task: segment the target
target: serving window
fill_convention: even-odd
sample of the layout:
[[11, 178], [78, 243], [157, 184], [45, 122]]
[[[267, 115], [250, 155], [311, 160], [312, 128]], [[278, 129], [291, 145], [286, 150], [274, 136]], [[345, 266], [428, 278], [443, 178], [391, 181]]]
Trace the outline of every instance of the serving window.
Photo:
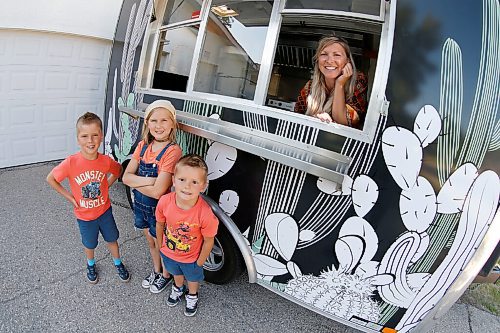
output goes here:
[[266, 105], [293, 112], [298, 93], [311, 78], [314, 65], [313, 58], [320, 39], [326, 36], [337, 36], [348, 42], [353, 56], [357, 71], [363, 73], [368, 81], [368, 97], [370, 95], [376, 68], [381, 34], [381, 24], [365, 22], [361, 20], [340, 18], [326, 18], [321, 16], [307, 15], [292, 15], [283, 17], [271, 73], [266, 100]]
[[[144, 93], [153, 88], [156, 95], [217, 103], [230, 108], [265, 114], [301, 123], [307, 122], [325, 130], [342, 133], [353, 133], [353, 137], [361, 137], [358, 130], [339, 130], [339, 126], [328, 127], [317, 120], [305, 120], [304, 116], [293, 113], [294, 104], [301, 89], [310, 78], [313, 67], [313, 57], [321, 37], [334, 35], [346, 39], [352, 51], [356, 68], [365, 74], [368, 81], [368, 112], [365, 124], [375, 117], [368, 117], [371, 111], [370, 104], [374, 99], [369, 96], [374, 90], [378, 64], [384, 64], [383, 75], [378, 74], [383, 86], [379, 90], [384, 91], [388, 68], [387, 62], [379, 60], [387, 56], [387, 52], [379, 53], [387, 43], [389, 16], [386, 12], [392, 5], [382, 0], [274, 0], [154, 0], [155, 19], [148, 26], [141, 59], [139, 78], [140, 88]], [[378, 99], [384, 99], [379, 93], [374, 95]], [[377, 108], [382, 104], [377, 99]]]

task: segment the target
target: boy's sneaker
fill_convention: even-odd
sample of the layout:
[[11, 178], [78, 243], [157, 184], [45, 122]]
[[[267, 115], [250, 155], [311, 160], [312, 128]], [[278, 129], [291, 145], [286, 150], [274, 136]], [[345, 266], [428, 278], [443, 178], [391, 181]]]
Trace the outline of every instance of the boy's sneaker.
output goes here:
[[148, 289], [152, 286], [155, 280], [160, 276], [161, 276], [161, 273], [155, 273], [153, 270], [142, 282], [142, 284], [141, 284], [143, 288]]
[[186, 305], [184, 313], [186, 316], [190, 317], [195, 315], [197, 311], [198, 303], [198, 294], [194, 295], [186, 294], [185, 298], [186, 300]]
[[119, 277], [122, 282], [128, 282], [130, 279], [130, 275], [128, 271], [123, 264], [123, 263], [118, 264], [120, 265], [115, 265], [116, 269], [117, 269], [117, 273]]
[[164, 290], [167, 286], [172, 280], [172, 275], [171, 275], [167, 278], [165, 277], [161, 274], [158, 275], [160, 276], [156, 278], [153, 283], [150, 287], [150, 292], [155, 293], [159, 293]]
[[90, 283], [94, 284], [98, 282], [98, 276], [95, 265], [88, 265], [87, 263], [87, 278]]
[[171, 293], [168, 298], [166, 302], [168, 306], [172, 307], [177, 305], [179, 302], [182, 296], [186, 293], [187, 289], [185, 285], [179, 288], [174, 284], [176, 283], [172, 283], [172, 288]]

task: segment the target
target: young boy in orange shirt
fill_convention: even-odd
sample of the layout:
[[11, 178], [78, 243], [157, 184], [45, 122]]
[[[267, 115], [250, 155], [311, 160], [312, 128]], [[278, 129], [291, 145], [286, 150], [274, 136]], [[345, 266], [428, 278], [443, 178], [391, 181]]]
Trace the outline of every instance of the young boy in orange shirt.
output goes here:
[[[160, 253], [166, 268], [174, 277], [174, 281], [170, 295], [167, 300], [167, 305], [172, 307], [178, 304], [181, 298], [185, 293], [186, 305], [184, 315], [193, 316], [197, 313], [198, 301], [198, 293], [200, 282], [204, 279], [203, 266], [212, 249], [218, 226], [218, 220], [213, 213], [209, 205], [198, 195], [207, 188], [207, 175], [208, 169], [206, 164], [200, 156], [194, 154], [190, 154], [181, 158], [177, 163], [174, 171], [173, 180], [175, 191], [161, 197], [156, 209], [156, 215], [157, 245], [161, 244]], [[187, 289], [184, 284], [184, 280], [187, 280]]]
[[[108, 187], [115, 182], [121, 173], [121, 165], [109, 157], [98, 153], [98, 149], [103, 139], [102, 126], [102, 121], [97, 115], [87, 112], [78, 119], [76, 124], [78, 145], [80, 146], [80, 152], [68, 157], [51, 171], [47, 177], [47, 181], [53, 188], [73, 205], [75, 215], [77, 219], [84, 248], [87, 259], [87, 278], [90, 283], [97, 283], [98, 275], [95, 266], [94, 251], [98, 243], [98, 236], [100, 231], [106, 242], [113, 259], [119, 277], [124, 283], [130, 279], [130, 275], [121, 260], [117, 241], [119, 234], [112, 212], [108, 191]], [[66, 177], [69, 181], [70, 191], [66, 190], [61, 184]]]

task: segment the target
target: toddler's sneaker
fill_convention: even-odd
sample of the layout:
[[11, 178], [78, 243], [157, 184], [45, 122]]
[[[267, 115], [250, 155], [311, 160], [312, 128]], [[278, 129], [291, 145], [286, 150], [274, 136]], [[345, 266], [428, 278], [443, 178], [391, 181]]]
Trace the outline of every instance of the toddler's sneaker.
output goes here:
[[190, 317], [195, 315], [197, 311], [198, 303], [198, 294], [194, 295], [186, 294], [185, 298], [186, 300], [186, 305], [184, 313], [186, 317], [187, 316]]
[[172, 307], [177, 305], [179, 302], [181, 298], [187, 291], [187, 289], [185, 285], [179, 288], [174, 284], [176, 283], [172, 283], [172, 288], [171, 293], [168, 298], [166, 302], [168, 306]]
[[166, 278], [161, 274], [158, 275], [160, 276], [156, 278], [153, 283], [150, 287], [150, 292], [155, 293], [159, 293], [164, 290], [167, 286], [172, 280], [173, 278], [171, 274], [168, 278]]
[[150, 288], [154, 283], [155, 280], [161, 276], [161, 273], [155, 273], [153, 270], [142, 282], [142, 287], [146, 289], [150, 289]]
[[95, 284], [98, 282], [98, 276], [95, 265], [88, 265], [87, 263], [87, 275], [86, 273], [87, 278], [90, 283]]
[[115, 265], [117, 272], [117, 273], [119, 277], [122, 282], [128, 282], [130, 279], [130, 275], [128, 271], [123, 264], [123, 263], [118, 264], [120, 265]]

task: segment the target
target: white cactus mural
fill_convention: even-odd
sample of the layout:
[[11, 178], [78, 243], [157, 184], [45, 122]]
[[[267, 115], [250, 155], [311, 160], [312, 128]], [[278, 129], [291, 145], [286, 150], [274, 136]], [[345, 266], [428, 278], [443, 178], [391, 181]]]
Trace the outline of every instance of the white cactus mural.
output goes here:
[[[307, 229], [300, 230], [298, 223], [287, 213], [275, 213], [268, 215], [264, 223], [266, 235], [273, 248], [278, 254], [278, 259], [259, 253], [254, 252], [254, 258], [259, 278], [266, 283], [273, 285], [271, 281], [272, 277], [288, 274], [292, 277], [284, 287], [284, 292], [304, 302], [343, 318], [348, 319], [355, 316], [371, 321], [377, 321], [380, 316], [380, 311], [377, 302], [372, 299], [373, 293], [378, 286], [386, 285], [394, 282], [394, 278], [389, 274], [377, 272], [378, 262], [372, 260], [378, 248], [378, 238], [374, 229], [363, 217], [369, 212], [377, 200], [378, 196], [378, 188], [373, 180], [365, 175], [361, 175], [352, 182], [353, 202], [358, 208], [359, 216], [349, 218], [342, 226], [339, 231], [339, 237], [334, 246], [334, 251], [339, 263], [339, 268], [333, 266], [322, 272], [319, 277], [303, 274], [299, 266], [291, 260], [297, 247], [298, 240], [307, 241], [315, 238], [315, 232]], [[356, 190], [359, 195], [353, 195]]]
[[344, 176], [342, 184], [340, 188], [338, 188], [338, 184], [332, 181], [319, 177], [317, 181], [317, 186], [320, 191], [326, 194], [335, 195], [351, 195], [352, 191], [353, 179], [347, 175]]
[[[331, 314], [348, 319], [354, 315], [372, 322], [383, 324], [386, 313], [401, 308], [408, 309], [395, 329], [405, 333], [416, 326], [430, 309], [435, 306], [469, 260], [496, 213], [500, 196], [499, 176], [493, 171], [478, 172], [484, 154], [465, 160], [460, 154], [465, 148], [459, 141], [461, 105], [461, 85], [452, 85], [456, 90], [447, 97], [454, 100], [441, 103], [439, 110], [429, 104], [422, 106], [414, 120], [412, 129], [395, 126], [388, 127], [381, 135], [382, 152], [387, 169], [400, 190], [399, 205], [401, 224], [406, 229], [387, 249], [380, 262], [372, 260], [379, 247], [377, 233], [365, 218], [377, 202], [379, 191], [378, 184], [369, 176], [361, 173], [356, 176], [347, 175], [340, 186], [320, 177], [316, 184], [321, 202], [329, 205], [328, 197], [347, 201], [332, 201], [334, 209], [351, 205], [356, 215], [348, 218], [342, 223], [333, 249], [339, 264], [327, 267], [317, 276], [305, 274], [297, 262], [292, 261], [294, 252], [321, 239], [324, 234], [322, 227], [335, 228], [341, 215], [329, 215], [333, 222], [327, 223], [321, 218], [316, 222], [311, 222], [312, 215], [297, 221], [285, 213], [275, 213], [267, 216], [264, 224], [266, 233], [253, 235], [262, 244], [268, 241], [271, 245], [260, 247], [255, 257], [265, 264], [259, 264], [257, 269], [264, 282], [273, 285], [271, 274], [291, 276], [284, 286], [285, 293]], [[445, 223], [447, 216], [458, 216], [458, 228], [451, 243], [449, 254], [436, 270], [422, 269], [422, 262], [426, 262], [439, 239], [434, 236], [436, 228]], [[421, 171], [425, 148], [438, 141], [438, 169], [441, 188], [435, 188]], [[453, 41], [448, 40], [442, 55], [457, 61], [461, 59], [460, 48]], [[461, 73], [451, 74], [442, 68], [446, 80], [461, 79]], [[496, 146], [496, 133], [491, 136], [491, 144], [482, 144], [482, 151]], [[379, 305], [373, 296], [375, 289], [384, 303]], [[499, 124], [489, 122], [492, 134]], [[486, 137], [480, 135], [478, 141], [468, 140], [478, 144]], [[358, 286], [357, 293], [349, 289], [354, 284]], [[499, 96], [496, 88], [488, 96]], [[471, 119], [471, 126], [476, 126], [476, 121]], [[285, 233], [287, 225], [293, 231]], [[491, 1], [485, 0], [485, 5], [492, 5]], [[283, 291], [283, 285], [275, 287]], [[475, 132], [469, 129], [470, 137]], [[445, 143], [449, 149], [443, 150]], [[449, 242], [449, 236], [444, 237]]]
[[406, 228], [411, 231], [421, 232], [425, 231], [429, 227], [433, 220], [437, 211], [436, 196], [432, 187], [432, 186], [426, 178], [419, 176], [416, 183], [413, 188], [406, 190], [402, 190], [399, 203], [401, 217]]
[[359, 260], [360, 263], [366, 263], [370, 261], [373, 257], [377, 251], [378, 247], [378, 237], [375, 231], [368, 221], [361, 217], [353, 216], [346, 220], [340, 229], [338, 238], [341, 239], [350, 236], [360, 237], [359, 239], [363, 240], [363, 252]]
[[475, 165], [471, 163], [465, 163], [458, 168], [444, 183], [437, 197], [437, 212], [444, 214], [452, 214], [461, 212], [465, 201], [465, 198], [474, 181], [478, 175], [478, 171]]
[[378, 186], [371, 178], [366, 175], [359, 175], [355, 180], [352, 185], [352, 190], [351, 194], [354, 208], [358, 216], [363, 217], [372, 209], [376, 202], [378, 198]]
[[219, 198], [219, 205], [228, 216], [230, 216], [235, 212], [238, 207], [239, 203], [239, 198], [238, 194], [234, 191], [230, 190], [226, 190], [221, 193], [221, 194]]
[[408, 309], [396, 328], [399, 332], [406, 332], [419, 322], [426, 313], [434, 307], [454, 281], [459, 273], [468, 262], [473, 253], [473, 249], [477, 247], [482, 240], [488, 226], [493, 219], [497, 210], [500, 197], [500, 181], [498, 175], [492, 171], [484, 171], [475, 181], [466, 198], [463, 210], [458, 227], [457, 234], [448, 255], [438, 268], [428, 279], [419, 292], [406, 307]]
[[413, 131], [417, 136], [420, 139], [422, 148], [426, 147], [436, 139], [441, 131], [441, 120], [438, 111], [431, 105], [427, 105], [422, 107], [417, 116], [415, 120], [414, 125]]
[[[473, 113], [468, 131], [469, 142], [467, 138], [459, 156], [460, 112], [457, 106], [461, 106], [461, 83], [457, 94], [451, 93], [452, 101], [441, 104], [446, 137], [438, 139], [438, 172], [442, 186], [436, 197], [430, 184], [420, 175], [415, 186], [409, 189], [391, 172], [395, 180], [402, 189], [400, 203], [401, 216], [404, 224], [409, 231], [400, 236], [387, 252], [382, 261], [378, 272], [395, 274], [395, 282], [378, 288], [379, 294], [387, 303], [408, 309], [396, 327], [399, 332], [407, 332], [414, 328], [422, 319], [439, 301], [467, 263], [482, 239], [497, 210], [500, 196], [499, 179], [495, 172], [488, 170], [478, 175], [478, 166], [482, 161], [486, 148], [491, 145], [481, 143], [485, 138], [483, 129], [470, 129], [477, 123], [474, 119], [479, 111]], [[438, 242], [431, 244], [428, 232], [435, 233], [446, 220], [446, 214], [459, 214], [457, 231], [447, 255], [436, 270], [431, 274], [421, 270], [431, 266], [415, 265], [422, 259], [426, 259], [427, 254], [436, 252]], [[438, 117], [432, 107], [424, 106], [415, 120], [414, 132], [420, 131], [426, 121], [432, 135], [418, 134], [423, 148], [430, 143], [438, 136], [437, 129], [441, 127], [436, 124]], [[460, 47], [449, 39], [445, 44], [443, 56], [449, 56], [451, 61], [461, 61]], [[498, 16], [498, 4], [485, 0], [486, 10], [495, 8]], [[483, 119], [496, 118], [496, 106], [493, 112], [484, 110], [488, 115], [482, 115]], [[445, 234], [441, 234], [441, 239], [449, 239], [454, 223]], [[448, 75], [444, 67], [445, 82], [451, 78], [461, 78], [461, 72], [458, 76]], [[388, 152], [387, 164], [393, 163], [393, 152]], [[496, 88], [491, 96], [498, 96], [500, 85], [496, 81]], [[464, 145], [472, 142], [482, 149], [473, 149]], [[430, 111], [431, 117], [426, 112], [425, 117], [420, 116], [424, 109]], [[457, 87], [446, 82], [445, 87]], [[489, 94], [482, 92], [480, 99]], [[432, 117], [437, 120], [421, 121]], [[497, 16], [496, 29], [500, 28]], [[472, 136], [477, 136], [477, 141], [473, 142]], [[484, 152], [475, 155], [471, 151]], [[468, 163], [462, 163], [467, 155]], [[394, 129], [389, 133], [393, 134], [398, 129]], [[434, 262], [427, 258], [426, 263]], [[454, 102], [458, 95], [460, 101]], [[479, 100], [475, 106], [482, 105]], [[385, 159], [387, 150], [383, 150]], [[451, 170], [457, 164], [456, 171]], [[430, 223], [435, 224], [431, 230]], [[415, 211], [415, 219], [411, 216]], [[395, 257], [398, 264], [394, 265]], [[448, 64], [444, 59], [442, 64]], [[415, 272], [418, 268], [422, 272]], [[483, 77], [480, 73], [479, 80]], [[434, 217], [439, 212], [439, 217]], [[391, 266], [386, 265], [391, 261]]]
[[423, 156], [421, 143], [419, 137], [408, 129], [393, 126], [386, 129], [382, 135], [382, 150], [387, 167], [395, 182], [403, 189], [407, 190], [413, 188], [417, 180], [420, 170]]
[[206, 162], [208, 167], [208, 181], [213, 180], [221, 177], [227, 173], [233, 166], [236, 160], [237, 156], [237, 150], [233, 147], [228, 146], [217, 142], [213, 142], [209, 147], [205, 157]]
[[[455, 40], [447, 39], [443, 46], [439, 106], [428, 104], [421, 106], [410, 129], [395, 125], [386, 128], [387, 117], [379, 115], [374, 142], [363, 142], [353, 139], [346, 139], [340, 152], [352, 160], [341, 185], [324, 178], [312, 178], [313, 187], [317, 193], [303, 214], [296, 213], [308, 173], [268, 160], [255, 225], [247, 229], [244, 234], [253, 256], [260, 283], [266, 284], [301, 302], [343, 319], [361, 318], [373, 324], [385, 324], [387, 318], [401, 308], [406, 310], [395, 329], [402, 333], [412, 330], [443, 296], [468, 262], [497, 212], [500, 195], [500, 179], [492, 170], [479, 171], [487, 152], [500, 148], [500, 122], [498, 118], [500, 83], [494, 74], [500, 72], [500, 43], [488, 39], [489, 34], [500, 36], [500, 3], [496, 0], [482, 0], [484, 8], [483, 36], [477, 88], [465, 137], [462, 132], [463, 95], [462, 50]], [[105, 139], [105, 152], [110, 155], [112, 134], [119, 140], [113, 150], [120, 161], [126, 159], [137, 137], [139, 120], [121, 113], [116, 124], [116, 105], [136, 108], [142, 97], [131, 84], [135, 52], [144, 33], [153, 1], [141, 0], [139, 6], [133, 5], [129, 19], [120, 72], [115, 68], [113, 96]], [[396, 187], [398, 197], [393, 204], [399, 209], [399, 220], [392, 221], [399, 229], [394, 241], [381, 250], [377, 230], [370, 222], [371, 213], [383, 197], [384, 183], [374, 181], [372, 166], [380, 151], [386, 168]], [[177, 139], [183, 150], [205, 156], [209, 170], [208, 180], [217, 180], [229, 173], [239, 156], [235, 148], [181, 131]], [[300, 262], [298, 252], [328, 239], [332, 234], [337, 236], [328, 245], [332, 260], [315, 275], [308, 273], [306, 265]], [[320, 129], [280, 119], [276, 127], [277, 136], [315, 146]], [[182, 110], [219, 120], [223, 107], [185, 100]], [[228, 216], [233, 216], [240, 204], [239, 194], [226, 189], [219, 195], [219, 205]], [[269, 132], [267, 116], [243, 111], [243, 125], [260, 131]], [[423, 159], [431, 144], [437, 144], [436, 182], [422, 170]], [[440, 266], [431, 268], [446, 246], [450, 247]], [[117, 93], [117, 79], [122, 83], [121, 93]]]

